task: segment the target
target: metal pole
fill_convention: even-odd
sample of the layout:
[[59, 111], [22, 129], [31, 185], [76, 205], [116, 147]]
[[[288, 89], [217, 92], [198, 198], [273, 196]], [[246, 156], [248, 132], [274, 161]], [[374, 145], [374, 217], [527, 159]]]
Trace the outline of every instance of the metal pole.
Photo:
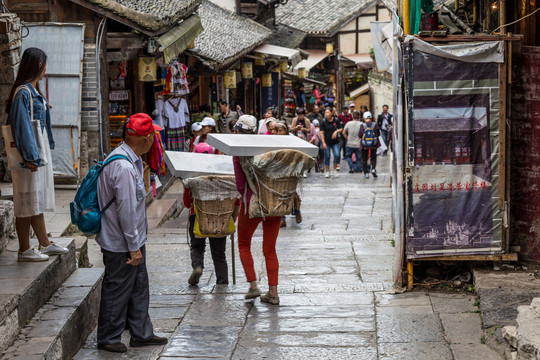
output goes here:
[[403, 3], [403, 13], [402, 17], [403, 21], [403, 26], [404, 34], [406, 35], [410, 35], [410, 0], [404, 0]]
[[234, 232], [230, 235], [231, 239], [231, 244], [232, 262], [232, 270], [233, 284], [236, 284], [235, 264], [235, 260], [234, 241]]

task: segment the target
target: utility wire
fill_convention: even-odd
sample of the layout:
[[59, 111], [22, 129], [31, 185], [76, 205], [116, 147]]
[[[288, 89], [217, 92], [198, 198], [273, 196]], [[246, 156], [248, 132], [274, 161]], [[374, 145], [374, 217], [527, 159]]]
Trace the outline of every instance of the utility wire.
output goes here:
[[531, 13], [517, 20], [510, 23], [505, 24], [500, 26], [491, 32], [490, 35], [491, 35], [496, 31], [503, 27], [507, 26], [512, 25], [519, 22], [524, 19], [533, 15], [540, 10], [540, 8], [537, 9]]

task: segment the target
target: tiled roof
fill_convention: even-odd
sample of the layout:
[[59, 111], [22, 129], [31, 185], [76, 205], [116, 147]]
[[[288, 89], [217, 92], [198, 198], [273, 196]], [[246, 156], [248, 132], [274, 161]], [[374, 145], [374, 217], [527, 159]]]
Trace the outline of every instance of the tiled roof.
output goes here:
[[143, 28], [152, 32], [156, 32], [163, 29], [165, 31], [172, 27], [173, 25], [194, 13], [197, 8], [200, 4], [202, 0], [77, 0], [76, 2], [84, 6], [84, 2], [96, 5], [103, 9], [137, 24]]
[[273, 45], [281, 46], [289, 48], [298, 48], [301, 44], [307, 34], [304, 32], [285, 25], [278, 24], [270, 37], [266, 42], [267, 43]]
[[194, 48], [188, 50], [196, 56], [210, 61], [217, 68], [225, 67], [230, 64], [243, 55], [251, 51], [263, 42], [271, 35], [272, 31], [254, 21], [242, 16], [237, 15], [214, 4], [207, 0], [204, 0], [198, 10], [204, 30], [195, 40]]
[[[310, 35], [331, 35], [340, 28], [359, 15], [368, 8], [378, 2], [378, 0], [290, 0], [284, 5], [280, 5], [276, 7], [276, 23], [285, 25], [307, 33]], [[384, 5], [393, 0], [384, 0]]]

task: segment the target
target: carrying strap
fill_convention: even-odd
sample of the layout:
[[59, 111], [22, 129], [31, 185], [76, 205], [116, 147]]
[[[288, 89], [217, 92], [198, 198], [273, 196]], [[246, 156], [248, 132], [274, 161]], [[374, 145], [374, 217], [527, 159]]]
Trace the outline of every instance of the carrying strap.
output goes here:
[[[29, 88], [25, 85], [21, 85], [15, 90], [13, 98], [14, 99], [19, 91], [23, 90], [27, 90], [29, 94], [30, 104], [30, 112], [31, 116], [30, 121], [33, 121], [33, 98], [32, 93]], [[10, 124], [9, 117], [8, 119], [8, 124]]]
[[[112, 156], [103, 163], [99, 170], [99, 173], [108, 165], [114, 161], [123, 159], [129, 161], [131, 165], [133, 163], [132, 162], [127, 156], [119, 154]], [[115, 202], [116, 198], [117, 197], [113, 197], [100, 212], [103, 213]]]

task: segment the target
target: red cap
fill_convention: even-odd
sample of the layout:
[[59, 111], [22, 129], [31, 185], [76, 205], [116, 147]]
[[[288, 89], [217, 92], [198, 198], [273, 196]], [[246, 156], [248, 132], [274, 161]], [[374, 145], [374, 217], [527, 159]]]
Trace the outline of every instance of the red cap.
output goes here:
[[144, 113], [138, 113], [131, 116], [128, 121], [126, 129], [126, 134], [133, 136], [144, 136], [149, 134], [155, 131], [159, 131], [163, 129], [158, 126], [153, 124], [152, 118], [148, 115]]

